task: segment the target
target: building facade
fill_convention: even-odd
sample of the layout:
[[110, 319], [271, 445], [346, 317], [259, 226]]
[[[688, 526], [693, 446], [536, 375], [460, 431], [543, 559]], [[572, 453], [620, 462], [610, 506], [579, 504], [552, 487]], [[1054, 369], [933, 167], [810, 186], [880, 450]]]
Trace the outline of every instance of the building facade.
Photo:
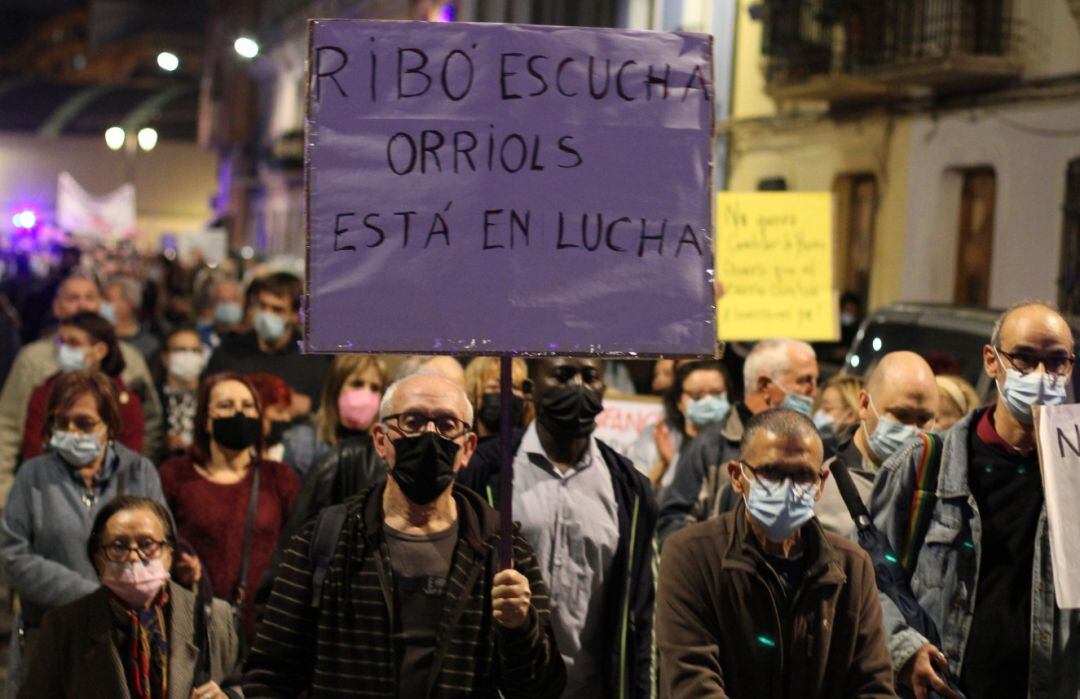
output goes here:
[[872, 308], [903, 299], [998, 307], [1029, 298], [1053, 300], [1072, 313], [1080, 312], [1080, 5], [1069, 0], [881, 0], [876, 2], [740, 0], [737, 18], [733, 113], [725, 128], [731, 139], [729, 181], [731, 190], [781, 189], [835, 192], [836, 278], [840, 290], [860, 294]]

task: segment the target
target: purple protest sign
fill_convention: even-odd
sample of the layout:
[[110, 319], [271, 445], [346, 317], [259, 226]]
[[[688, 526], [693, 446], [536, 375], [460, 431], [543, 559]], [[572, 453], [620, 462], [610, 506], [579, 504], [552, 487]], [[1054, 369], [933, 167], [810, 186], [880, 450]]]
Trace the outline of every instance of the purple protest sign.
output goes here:
[[517, 25], [311, 20], [307, 138], [308, 254], [305, 349], [309, 352], [371, 352], [635, 355], [713, 355], [716, 337], [711, 277], [712, 199], [710, 188], [713, 114], [711, 37], [705, 35]]

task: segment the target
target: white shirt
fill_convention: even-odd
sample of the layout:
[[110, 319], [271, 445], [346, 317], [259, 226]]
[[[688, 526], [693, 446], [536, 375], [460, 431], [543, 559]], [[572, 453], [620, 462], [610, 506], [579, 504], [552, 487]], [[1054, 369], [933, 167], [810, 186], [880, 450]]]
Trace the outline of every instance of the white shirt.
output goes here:
[[535, 421], [526, 431], [514, 459], [513, 507], [514, 519], [520, 521], [523, 534], [533, 547], [548, 588], [553, 631], [566, 668], [567, 683], [563, 698], [601, 699], [603, 686], [601, 657], [610, 650], [599, 646], [607, 630], [602, 628], [606, 585], [619, 541], [617, 506], [612, 477], [593, 436], [581, 458], [563, 474], [556, 468], [540, 444]]

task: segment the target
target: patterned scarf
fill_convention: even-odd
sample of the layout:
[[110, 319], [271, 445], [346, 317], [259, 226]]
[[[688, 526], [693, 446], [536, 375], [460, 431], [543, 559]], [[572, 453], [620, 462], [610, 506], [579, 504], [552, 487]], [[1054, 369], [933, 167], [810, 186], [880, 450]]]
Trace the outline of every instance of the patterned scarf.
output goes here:
[[111, 608], [120, 639], [119, 648], [131, 699], [167, 699], [167, 674], [169, 655], [167, 620], [169, 599], [166, 584], [149, 608], [140, 610], [132, 609], [113, 595], [109, 596]]

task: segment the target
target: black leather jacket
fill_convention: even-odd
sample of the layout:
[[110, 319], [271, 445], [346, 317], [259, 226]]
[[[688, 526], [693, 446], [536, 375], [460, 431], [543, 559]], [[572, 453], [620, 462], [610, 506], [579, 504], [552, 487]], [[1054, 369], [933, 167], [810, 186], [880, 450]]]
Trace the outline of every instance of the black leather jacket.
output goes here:
[[371, 435], [364, 434], [348, 438], [331, 447], [330, 451], [320, 459], [306, 476], [288, 521], [282, 531], [271, 564], [263, 578], [257, 599], [263, 601], [269, 594], [270, 583], [276, 574], [281, 553], [292, 537], [323, 508], [343, 502], [347, 498], [361, 493], [371, 484], [385, 475], [387, 471], [386, 463], [376, 454]]

